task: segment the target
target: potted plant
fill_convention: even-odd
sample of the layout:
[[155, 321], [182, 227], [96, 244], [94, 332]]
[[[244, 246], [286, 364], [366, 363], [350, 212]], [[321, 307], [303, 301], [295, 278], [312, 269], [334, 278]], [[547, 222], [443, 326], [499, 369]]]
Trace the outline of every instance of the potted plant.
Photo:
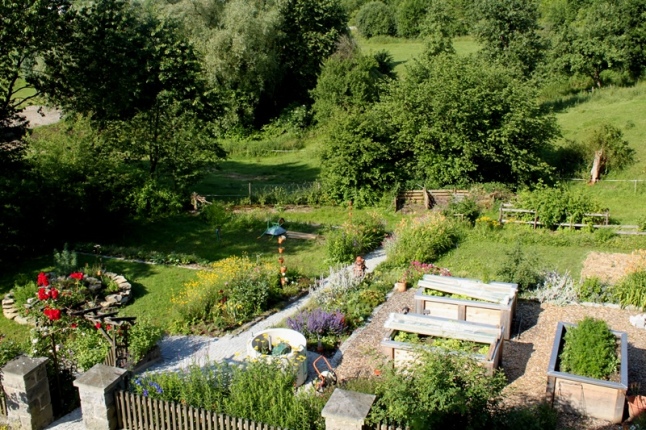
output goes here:
[[547, 393], [550, 400], [578, 410], [585, 415], [618, 423], [622, 421], [628, 381], [628, 371], [627, 334], [623, 332], [611, 331], [604, 321], [587, 317], [576, 325], [562, 322], [558, 323], [548, 370]]

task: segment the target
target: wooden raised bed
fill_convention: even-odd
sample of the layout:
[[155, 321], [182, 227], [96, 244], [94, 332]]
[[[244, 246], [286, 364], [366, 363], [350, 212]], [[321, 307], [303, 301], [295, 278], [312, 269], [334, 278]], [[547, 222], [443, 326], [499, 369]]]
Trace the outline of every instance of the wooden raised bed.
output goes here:
[[396, 367], [399, 367], [417, 359], [416, 349], [424, 348], [424, 344], [419, 344], [395, 341], [394, 338], [397, 332], [415, 333], [421, 335], [475, 342], [490, 345], [486, 355], [474, 353], [470, 355], [477, 360], [491, 372], [500, 366], [503, 344], [502, 329], [495, 326], [414, 314], [403, 314], [391, 313], [384, 326], [391, 330], [381, 343], [382, 352], [394, 361]]
[[628, 386], [628, 352], [627, 332], [612, 331], [620, 341], [620, 368], [619, 373], [620, 381], [616, 382], [586, 377], [559, 371], [560, 361], [559, 357], [563, 347], [563, 338], [569, 326], [573, 328], [574, 324], [559, 322], [556, 331], [547, 374], [547, 384], [546, 393], [548, 401], [557, 403], [576, 410], [588, 416], [621, 424], [623, 418], [626, 393]]
[[[504, 339], [510, 339], [513, 316], [515, 310], [517, 298], [517, 284], [496, 282], [486, 284], [476, 280], [452, 277], [432, 275], [424, 275], [423, 279], [418, 282], [419, 289], [415, 297], [415, 312], [419, 314], [492, 325], [503, 328]], [[438, 296], [425, 293], [427, 288], [449, 294], [454, 294], [469, 297], [467, 299]]]

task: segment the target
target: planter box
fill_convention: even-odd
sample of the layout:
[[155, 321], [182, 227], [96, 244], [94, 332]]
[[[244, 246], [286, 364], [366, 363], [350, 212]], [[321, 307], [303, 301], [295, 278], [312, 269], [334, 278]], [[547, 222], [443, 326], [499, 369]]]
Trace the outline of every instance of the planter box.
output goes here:
[[[419, 289], [414, 298], [416, 313], [452, 319], [492, 325], [503, 328], [504, 339], [510, 339], [513, 316], [515, 310], [517, 298], [517, 284], [495, 282], [486, 284], [476, 280], [432, 275], [426, 275], [418, 283]], [[461, 299], [434, 295], [426, 293], [426, 288], [450, 294], [455, 294], [468, 297], [470, 299]]]
[[608, 381], [581, 376], [559, 371], [560, 361], [559, 356], [562, 351], [564, 336], [568, 328], [576, 325], [559, 321], [556, 331], [547, 374], [547, 385], [546, 394], [548, 400], [575, 409], [581, 413], [591, 417], [602, 419], [616, 423], [622, 423], [626, 394], [628, 387], [628, 349], [627, 334], [624, 332], [612, 331], [620, 341], [620, 382]]
[[490, 373], [500, 365], [503, 345], [502, 329], [495, 326], [428, 316], [412, 314], [401, 314], [391, 313], [384, 326], [391, 330], [381, 343], [382, 352], [394, 361], [395, 366], [399, 367], [417, 359], [416, 350], [425, 345], [395, 341], [394, 338], [397, 331], [450, 339], [456, 339], [490, 345], [487, 354], [467, 353], [480, 362]]

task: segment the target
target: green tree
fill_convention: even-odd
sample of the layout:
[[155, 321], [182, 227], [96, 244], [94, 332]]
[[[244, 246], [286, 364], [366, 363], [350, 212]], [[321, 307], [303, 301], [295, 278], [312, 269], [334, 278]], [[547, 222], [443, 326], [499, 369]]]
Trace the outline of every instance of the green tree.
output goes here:
[[[25, 97], [20, 97], [20, 92], [32, 88], [32, 81], [36, 72], [36, 60], [58, 42], [61, 34], [65, 32], [67, 17], [65, 12], [69, 7], [69, 0], [3, 0], [0, 4], [0, 15], [2, 22], [0, 29], [0, 142], [10, 141], [22, 136], [27, 125], [20, 113], [28, 101], [39, 95], [37, 92]], [[0, 157], [4, 156], [4, 151], [0, 150]]]
[[343, 112], [354, 109], [367, 109], [373, 103], [377, 101], [385, 83], [394, 78], [394, 63], [389, 53], [381, 52], [371, 56], [366, 56], [356, 53], [348, 58], [335, 54], [324, 63], [316, 88], [311, 92], [314, 99], [313, 109], [318, 124], [325, 124], [339, 109]]
[[275, 91], [263, 99], [264, 117], [275, 116], [279, 111], [291, 104], [309, 104], [310, 100], [309, 91], [314, 88], [324, 60], [334, 53], [338, 41], [341, 36], [347, 34], [347, 15], [338, 0], [277, 0], [280, 19], [278, 30], [281, 35], [279, 42], [280, 50], [279, 58], [280, 68], [280, 79]]
[[369, 38], [380, 35], [386, 35], [395, 36], [397, 28], [394, 11], [390, 6], [380, 1], [373, 1], [366, 4], [357, 12], [356, 18], [357, 27], [362, 36]]
[[538, 23], [539, 14], [537, 1], [533, 0], [483, 0], [477, 3], [475, 12], [480, 18], [475, 27], [475, 33], [478, 39], [483, 45], [483, 51], [486, 56], [500, 60], [503, 64], [516, 66], [521, 68], [525, 74], [531, 74], [541, 60], [544, 54], [544, 45], [539, 35], [540, 27]]
[[279, 32], [278, 28], [279, 18], [278, 10], [267, 3], [261, 3], [254, 0], [233, 0], [224, 7], [220, 27], [213, 31], [204, 48], [205, 56], [205, 67], [211, 84], [221, 93], [228, 108], [224, 124], [228, 127], [240, 123], [244, 126], [253, 126], [257, 107], [264, 94], [273, 94], [279, 77], [280, 67], [280, 52], [278, 48]]
[[588, 160], [594, 160], [592, 176], [594, 182], [603, 174], [607, 174], [611, 171], [620, 170], [634, 163], [635, 159], [635, 150], [629, 147], [628, 141], [624, 140], [622, 131], [615, 126], [608, 124], [601, 124], [591, 130], [584, 144], [587, 150]]
[[192, 110], [205, 107], [205, 87], [201, 77], [201, 67], [193, 48], [181, 35], [178, 25], [173, 21], [161, 21], [143, 9], [125, 0], [107, 0], [93, 3], [86, 7], [69, 11], [71, 24], [67, 40], [44, 55], [45, 68], [39, 84], [48, 97], [67, 111], [91, 116], [97, 122], [130, 119], [138, 113], [153, 108], [162, 92], [167, 99], [170, 92], [175, 100], [187, 101]]
[[392, 136], [393, 141], [415, 153], [416, 168], [412, 172], [414, 179], [432, 185], [454, 185], [478, 182], [526, 183], [541, 177], [549, 176], [551, 169], [541, 158], [541, 153], [559, 133], [553, 116], [544, 114], [538, 106], [534, 89], [523, 82], [512, 70], [481, 58], [465, 58], [448, 55], [440, 55], [429, 61], [420, 61], [408, 70], [408, 79], [393, 84], [389, 95], [382, 98], [381, 108], [385, 119], [396, 131]]
[[590, 77], [597, 87], [602, 87], [604, 79], [604, 72], [610, 70], [627, 74], [633, 81], [640, 76], [646, 64], [646, 53], [643, 48], [646, 41], [646, 0], [592, 0], [585, 2], [569, 0], [551, 4], [546, 13], [548, 25], [551, 31], [553, 44], [552, 63], [554, 68], [571, 75], [581, 75]]
[[402, 37], [410, 38], [419, 37], [421, 30], [421, 26], [429, 6], [429, 2], [426, 0], [402, 0], [397, 7], [396, 14], [397, 34]]

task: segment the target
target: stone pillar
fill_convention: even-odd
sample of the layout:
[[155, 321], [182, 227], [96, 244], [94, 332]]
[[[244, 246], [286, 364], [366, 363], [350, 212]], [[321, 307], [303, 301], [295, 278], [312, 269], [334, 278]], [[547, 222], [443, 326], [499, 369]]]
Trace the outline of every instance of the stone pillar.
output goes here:
[[8, 419], [11, 425], [23, 429], [39, 430], [53, 421], [53, 413], [46, 368], [47, 358], [32, 358], [25, 356], [20, 356], [5, 365], [3, 369], [3, 385], [6, 397]]
[[362, 430], [365, 420], [376, 397], [375, 395], [367, 394], [335, 388], [335, 389], [322, 411], [321, 414], [325, 419], [326, 425], [326, 430]]
[[80, 397], [83, 420], [86, 429], [91, 430], [115, 430], [117, 427], [117, 420], [114, 391], [125, 387], [124, 376], [128, 370], [107, 366], [103, 364], [97, 364], [88, 371], [74, 381], [74, 385], [78, 388]]

